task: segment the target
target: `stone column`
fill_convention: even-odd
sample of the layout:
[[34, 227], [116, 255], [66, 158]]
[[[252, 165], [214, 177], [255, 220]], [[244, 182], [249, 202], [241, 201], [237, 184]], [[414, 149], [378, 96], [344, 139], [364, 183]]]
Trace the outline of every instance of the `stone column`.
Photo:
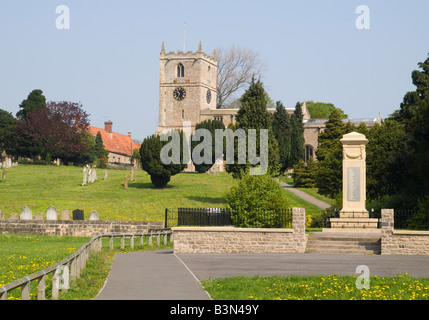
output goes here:
[[366, 146], [368, 141], [364, 135], [356, 132], [352, 132], [343, 136], [343, 139], [340, 140], [343, 146], [343, 207], [340, 213], [340, 219], [331, 218], [331, 229], [336, 229], [340, 228], [349, 231], [360, 231], [370, 229], [377, 229], [378, 219], [370, 219], [368, 211], [366, 209]]
[[342, 137], [344, 138], [340, 140], [343, 145], [343, 208], [340, 212], [340, 218], [347, 218], [352, 217], [361, 218], [359, 217], [367, 218], [370, 216], [366, 208], [366, 146], [368, 141], [363, 134], [353, 132]]

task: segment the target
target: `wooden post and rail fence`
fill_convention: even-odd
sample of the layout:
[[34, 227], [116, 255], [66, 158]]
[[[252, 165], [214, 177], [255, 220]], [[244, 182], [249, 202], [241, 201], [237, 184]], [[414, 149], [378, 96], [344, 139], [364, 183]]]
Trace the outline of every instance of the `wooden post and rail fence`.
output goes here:
[[134, 241], [136, 237], [140, 237], [140, 245], [143, 245], [144, 236], [149, 236], [149, 246], [153, 246], [153, 237], [156, 237], [157, 246], [161, 245], [161, 236], [164, 236], [164, 245], [167, 245], [168, 237], [172, 235], [171, 230], [161, 229], [151, 229], [148, 233], [99, 235], [94, 237], [88, 242], [83, 245], [73, 254], [59, 262], [45, 269], [0, 287], [0, 300], [7, 300], [7, 296], [10, 291], [21, 288], [21, 300], [30, 300], [30, 285], [32, 281], [38, 280], [38, 287], [37, 300], [45, 300], [46, 286], [46, 279], [47, 275], [52, 274], [52, 299], [57, 300], [60, 290], [67, 291], [70, 287], [70, 283], [74, 280], [80, 277], [81, 272], [86, 268], [86, 263], [89, 258], [91, 252], [100, 252], [102, 248], [102, 238], [109, 238], [109, 244], [110, 250], [113, 250], [113, 242], [114, 238], [121, 238], [121, 249], [125, 249], [125, 238], [130, 238], [130, 248], [134, 250]]

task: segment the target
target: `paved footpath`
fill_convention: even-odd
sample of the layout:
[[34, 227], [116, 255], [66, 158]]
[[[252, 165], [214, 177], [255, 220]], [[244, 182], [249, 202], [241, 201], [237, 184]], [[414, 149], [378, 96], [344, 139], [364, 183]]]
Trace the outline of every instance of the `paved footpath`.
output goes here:
[[161, 251], [151, 251], [121, 254], [116, 255], [108, 278], [104, 287], [96, 298], [96, 300], [210, 300], [209, 296], [192, 273], [173, 252], [172, 250], [163, 250]]
[[317, 199], [310, 195], [286, 183], [281, 181], [280, 184], [283, 188], [293, 193], [302, 199], [324, 210], [325, 210], [331, 207], [332, 206], [322, 201]]
[[411, 276], [429, 278], [429, 256], [399, 256], [363, 255], [307, 254], [174, 254], [172, 250], [157, 251], [117, 254], [107, 281], [96, 300], [210, 300], [209, 294], [200, 286], [199, 280], [203, 280], [236, 276], [275, 276], [298, 275], [354, 275], [358, 266], [363, 265], [368, 267], [371, 275], [384, 276], [394, 276], [407, 273]]

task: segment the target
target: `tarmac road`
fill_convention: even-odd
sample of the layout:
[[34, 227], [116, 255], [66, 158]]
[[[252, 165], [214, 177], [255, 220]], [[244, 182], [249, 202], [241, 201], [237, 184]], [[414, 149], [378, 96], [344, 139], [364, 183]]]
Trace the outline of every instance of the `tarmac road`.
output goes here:
[[429, 278], [429, 256], [346, 255], [326, 254], [174, 254], [172, 250], [164, 250], [121, 254], [116, 255], [110, 274], [104, 287], [95, 300], [210, 300], [209, 295], [198, 282], [202, 280], [238, 276], [275, 276], [298, 275], [355, 275], [357, 266], [364, 265], [368, 267], [371, 275], [384, 276], [395, 276], [406, 273], [417, 278], [422, 277]]

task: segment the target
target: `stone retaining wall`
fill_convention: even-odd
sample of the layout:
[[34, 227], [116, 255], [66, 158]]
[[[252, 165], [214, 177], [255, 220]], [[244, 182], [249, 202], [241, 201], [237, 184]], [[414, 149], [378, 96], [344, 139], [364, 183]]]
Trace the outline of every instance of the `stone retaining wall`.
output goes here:
[[102, 234], [136, 233], [144, 233], [151, 229], [164, 228], [164, 222], [157, 221], [153, 222], [141, 221], [59, 221], [37, 220], [0, 220], [0, 234], [31, 234], [55, 236], [91, 237]]
[[252, 229], [250, 228], [246, 229], [230, 227], [180, 227], [172, 228], [174, 236], [174, 249], [175, 253], [304, 253], [306, 245], [307, 237], [305, 233], [305, 209], [297, 208], [293, 208], [293, 218], [292, 229]]
[[381, 223], [382, 227], [381, 236], [381, 254], [386, 255], [429, 255], [429, 231], [394, 230], [394, 209], [384, 209], [382, 212]]

